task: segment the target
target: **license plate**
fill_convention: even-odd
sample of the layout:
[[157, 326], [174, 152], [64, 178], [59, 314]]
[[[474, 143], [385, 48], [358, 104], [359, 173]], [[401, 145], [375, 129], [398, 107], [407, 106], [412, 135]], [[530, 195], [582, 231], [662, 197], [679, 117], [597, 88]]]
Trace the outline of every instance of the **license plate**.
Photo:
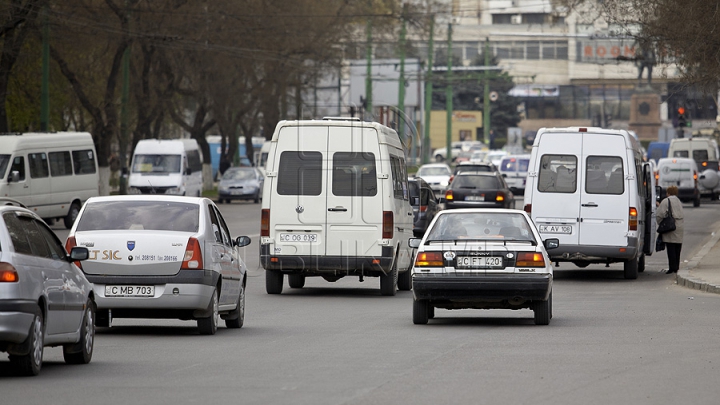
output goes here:
[[572, 234], [572, 226], [568, 225], [539, 225], [539, 232], [542, 233], [567, 234]]
[[480, 195], [482, 196], [466, 196], [465, 200], [468, 201], [483, 201], [485, 200], [484, 195]]
[[458, 257], [456, 260], [456, 267], [461, 268], [502, 268], [503, 264], [502, 257], [486, 257]]
[[105, 297], [153, 297], [155, 292], [155, 286], [122, 285], [105, 285]]
[[318, 234], [310, 233], [301, 234], [297, 234], [281, 233], [280, 236], [280, 242], [318, 242]]

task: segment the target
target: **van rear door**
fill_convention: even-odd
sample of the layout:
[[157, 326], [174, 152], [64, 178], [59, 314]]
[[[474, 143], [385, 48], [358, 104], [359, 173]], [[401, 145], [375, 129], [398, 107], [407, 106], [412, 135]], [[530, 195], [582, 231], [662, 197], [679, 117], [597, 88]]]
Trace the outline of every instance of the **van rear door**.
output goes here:
[[328, 126], [287, 126], [281, 128], [278, 135], [272, 167], [266, 168], [273, 174], [265, 180], [271, 182], [271, 196], [270, 231], [275, 243], [274, 255], [324, 255], [328, 238], [325, 224], [327, 213], [327, 203], [325, 189], [327, 182], [328, 165], [332, 163], [327, 157]]
[[578, 133], [558, 133], [546, 132], [541, 135], [534, 163], [533, 176], [537, 176], [537, 182], [534, 190], [525, 191], [531, 193], [532, 217], [538, 228], [543, 238], [558, 238], [561, 245], [578, 245], [580, 194], [579, 172], [580, 164], [577, 157], [582, 149], [582, 136]]
[[585, 132], [582, 136], [583, 141], [582, 150], [582, 171], [581, 175], [583, 179], [581, 191], [579, 244], [583, 245], [600, 246], [625, 246], [627, 242], [628, 223], [630, 195], [629, 182], [626, 178], [630, 173], [626, 157], [627, 153], [624, 136], [618, 135], [599, 135]]
[[326, 238], [326, 256], [368, 256], [377, 255], [378, 245], [382, 230], [382, 213], [383, 209], [381, 184], [376, 173], [382, 172], [377, 130], [373, 128], [351, 127], [338, 126], [331, 127], [328, 136], [327, 163], [329, 169], [327, 177], [327, 198], [326, 219], [328, 239]]

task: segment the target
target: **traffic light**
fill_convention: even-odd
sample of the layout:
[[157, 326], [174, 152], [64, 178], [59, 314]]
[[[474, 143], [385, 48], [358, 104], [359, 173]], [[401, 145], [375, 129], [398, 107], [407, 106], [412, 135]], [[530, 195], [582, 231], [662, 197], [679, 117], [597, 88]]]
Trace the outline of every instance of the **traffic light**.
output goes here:
[[685, 115], [686, 112], [684, 107], [678, 107], [677, 111], [678, 115], [678, 126], [679, 128], [683, 128], [687, 126], [687, 119]]

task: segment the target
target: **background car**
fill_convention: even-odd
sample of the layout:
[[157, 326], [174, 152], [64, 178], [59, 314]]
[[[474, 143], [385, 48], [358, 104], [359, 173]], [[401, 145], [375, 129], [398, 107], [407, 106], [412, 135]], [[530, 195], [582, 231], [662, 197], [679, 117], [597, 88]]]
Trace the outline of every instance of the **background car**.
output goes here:
[[517, 194], [523, 195], [528, 174], [528, 170], [530, 158], [530, 154], [523, 154], [521, 155], [510, 155], [506, 156], [502, 159], [498, 168], [499, 171], [512, 191]]
[[485, 160], [490, 162], [494, 164], [495, 166], [499, 167], [502, 159], [504, 157], [508, 154], [506, 151], [502, 150], [492, 150], [485, 156]]
[[88, 280], [92, 282], [98, 310], [97, 326], [110, 326], [113, 318], [162, 318], [195, 319], [201, 334], [215, 334], [221, 317], [228, 328], [239, 328], [243, 326], [245, 307], [246, 267], [237, 248], [250, 244], [250, 237], [240, 236], [233, 241], [225, 221], [214, 203], [208, 198], [152, 195], [96, 197], [89, 199], [83, 207], [67, 238], [66, 249], [86, 245], [90, 250], [90, 258], [82, 264], [82, 269]]
[[413, 209], [414, 224], [413, 231], [415, 236], [422, 236], [430, 223], [436, 214], [440, 209], [438, 201], [429, 185], [421, 178], [408, 178], [410, 202]]
[[224, 201], [229, 203], [233, 200], [251, 200], [255, 203], [259, 202], [262, 195], [262, 190], [264, 182], [264, 177], [260, 171], [254, 167], [231, 167], [225, 171], [218, 185], [218, 203], [222, 204]]
[[452, 172], [449, 166], [443, 163], [432, 163], [423, 165], [417, 170], [416, 176], [421, 178], [427, 182], [436, 195], [443, 195], [448, 186], [450, 177]]
[[83, 247], [74, 247], [68, 256], [61, 242], [41, 218], [29, 210], [11, 205], [1, 205], [0, 210], [0, 350], [9, 353], [11, 363], [21, 375], [37, 375], [42, 367], [44, 346], [63, 346], [63, 356], [66, 362], [72, 364], [85, 364], [91, 362], [94, 346], [95, 326], [94, 322], [95, 304], [92, 286], [73, 262], [84, 260], [88, 257], [88, 250]]
[[445, 209], [462, 208], [514, 208], [514, 195], [498, 172], [460, 172], [454, 179], [445, 193]]
[[413, 309], [413, 323], [425, 324], [435, 316], [434, 308], [459, 309], [469, 308], [484, 309], [498, 308], [509, 309], [533, 309], [535, 324], [547, 325], [552, 317], [552, 295], [553, 269], [545, 248], [556, 248], [559, 244], [557, 239], [546, 239], [545, 245], [527, 214], [519, 210], [464, 209], [439, 212], [422, 239], [411, 239], [410, 244], [418, 249], [412, 271]]
[[494, 172], [498, 170], [495, 165], [489, 162], [463, 162], [455, 166], [453, 173], [449, 181], [451, 183], [455, 175], [461, 172], [468, 172], [472, 171], [481, 172]]

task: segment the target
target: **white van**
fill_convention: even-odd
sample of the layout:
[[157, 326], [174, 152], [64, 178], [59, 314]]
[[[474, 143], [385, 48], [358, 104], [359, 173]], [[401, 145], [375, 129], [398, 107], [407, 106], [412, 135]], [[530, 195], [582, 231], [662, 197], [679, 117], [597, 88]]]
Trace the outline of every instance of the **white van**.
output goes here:
[[683, 158], [690, 158], [695, 160], [700, 171], [698, 185], [701, 195], [707, 196], [716, 201], [720, 195], [720, 176], [718, 173], [720, 156], [717, 143], [714, 139], [704, 138], [678, 138], [671, 140], [668, 152], [668, 157]]
[[128, 194], [167, 194], [191, 196], [201, 196], [203, 184], [202, 157], [196, 140], [191, 139], [160, 140], [156, 139], [146, 139], [138, 142], [133, 153], [128, 182]]
[[73, 224], [82, 205], [88, 198], [99, 195], [99, 174], [97, 164], [95, 147], [91, 135], [85, 132], [59, 132], [55, 133], [33, 133], [6, 135], [0, 137], [0, 196], [12, 198], [19, 201], [48, 222], [62, 218], [68, 230]]
[[661, 187], [663, 198], [669, 185], [678, 187], [678, 193], [677, 197], [683, 202], [693, 202], [694, 207], [700, 207], [700, 192], [698, 186], [698, 178], [699, 176], [697, 163], [692, 158], [661, 158], [658, 162], [655, 177], [657, 186]]
[[538, 131], [532, 150], [524, 200], [526, 212], [530, 214], [543, 238], [559, 238], [560, 247], [549, 252], [551, 259], [556, 262], [572, 262], [581, 268], [592, 263], [605, 263], [624, 262], [624, 278], [636, 279], [639, 271], [644, 271], [645, 255], [651, 255], [655, 246], [655, 193], [652, 168], [649, 163], [645, 163], [639, 143], [627, 131], [572, 127], [574, 128], [543, 128]]
[[502, 158], [498, 170], [504, 178], [510, 189], [514, 193], [520, 195], [524, 194], [530, 158], [530, 154], [520, 154], [518, 155], [508, 155]]
[[306, 276], [321, 276], [332, 283], [345, 276], [380, 277], [381, 294], [395, 296], [396, 286], [403, 290], [409, 290], [412, 253], [407, 241], [413, 237], [413, 213], [409, 198], [404, 150], [396, 131], [377, 123], [362, 122], [355, 118], [326, 118], [322, 120], [298, 121], [283, 121], [278, 124], [272, 138], [268, 157], [262, 202], [260, 260], [266, 271], [266, 291], [270, 294], [282, 293], [284, 274], [288, 274], [290, 288], [303, 288]]

